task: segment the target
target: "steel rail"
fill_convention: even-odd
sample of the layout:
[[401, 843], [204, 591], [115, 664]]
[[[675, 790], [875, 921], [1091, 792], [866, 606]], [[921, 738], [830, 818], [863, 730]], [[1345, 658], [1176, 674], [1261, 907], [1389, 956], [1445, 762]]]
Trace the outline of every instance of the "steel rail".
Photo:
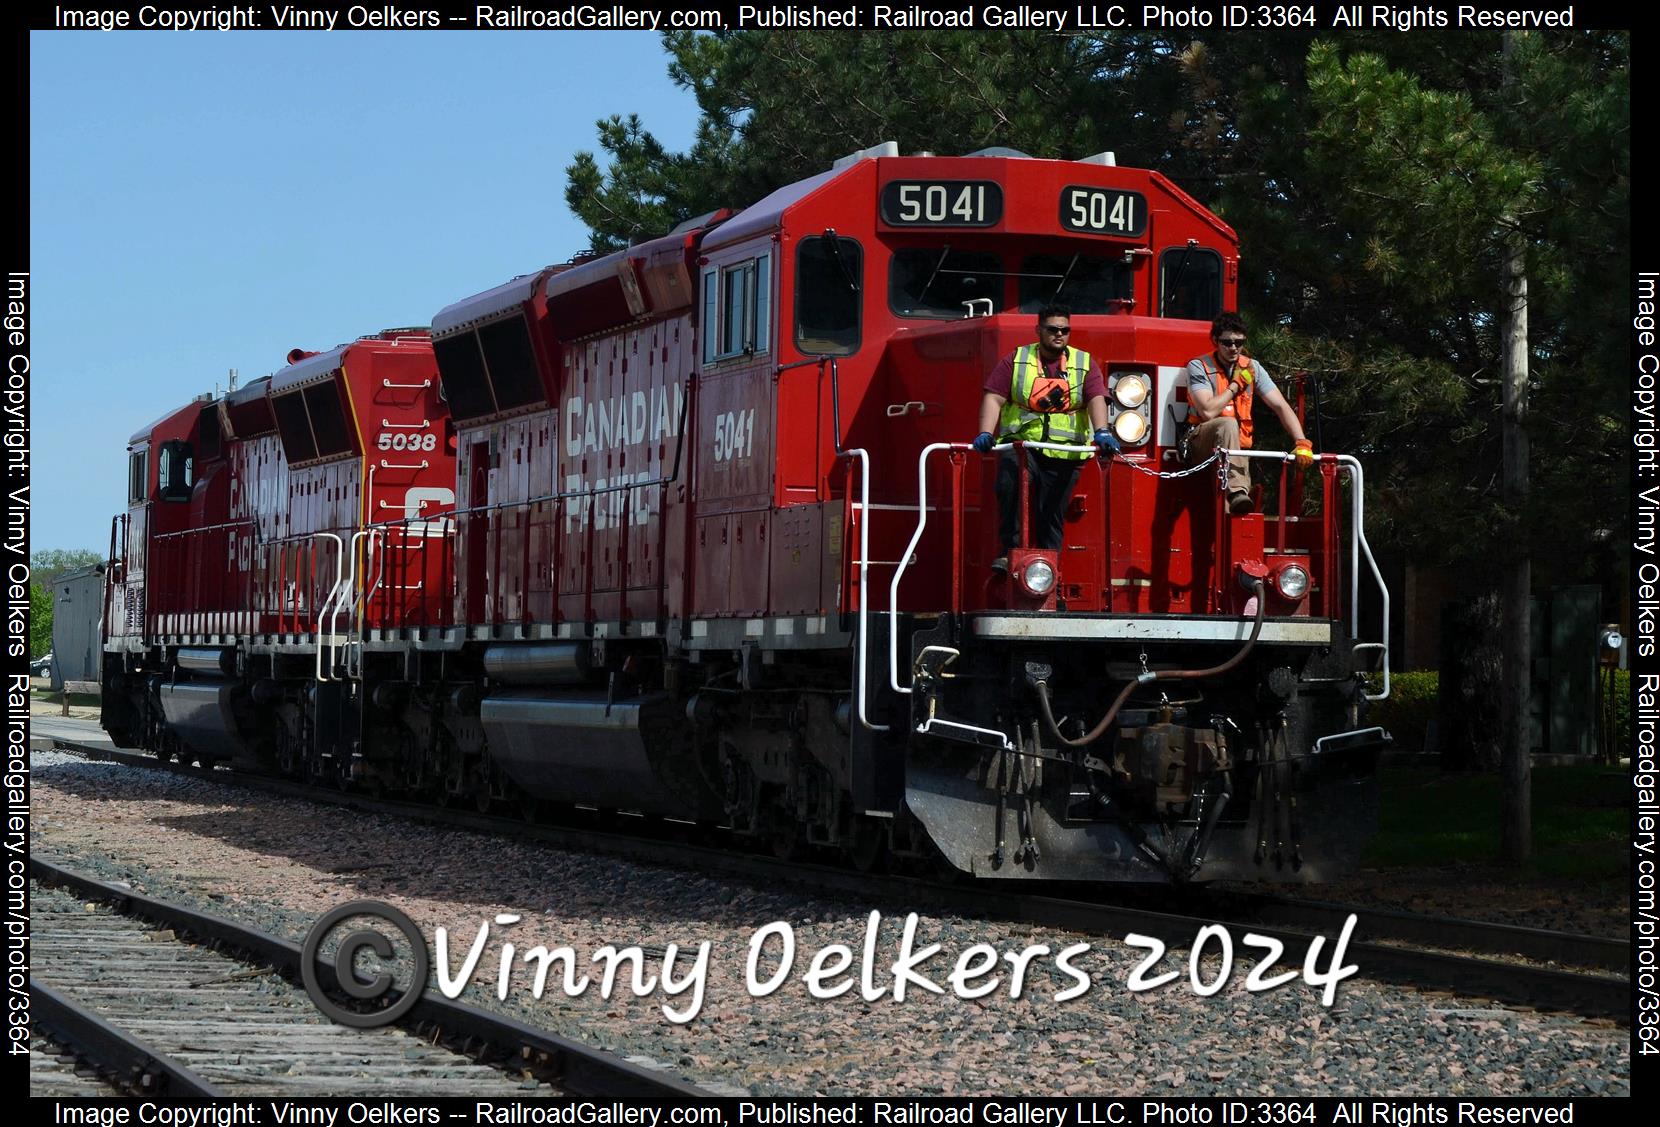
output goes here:
[[1630, 969], [1630, 943], [1621, 939], [1390, 909], [1353, 907], [1326, 901], [1265, 893], [1206, 889], [1202, 894], [1215, 905], [1215, 909], [1238, 923], [1277, 923], [1328, 930], [1341, 926], [1348, 913], [1357, 913], [1366, 932], [1378, 938], [1425, 945], [1451, 951], [1466, 950], [1613, 971]]
[[140, 1039], [112, 1025], [36, 977], [29, 982], [30, 1007], [40, 1028], [52, 1039], [111, 1079], [114, 1083], [144, 1097], [209, 1099], [224, 1098], [227, 1094], [178, 1061], [172, 1060]]
[[[570, 1095], [686, 1099], [714, 1095], [696, 1085], [499, 1014], [426, 993], [399, 1025], [426, 1025], [460, 1037], [488, 1043], [512, 1056], [522, 1055], [549, 1061], [546, 1071]], [[301, 946], [219, 916], [148, 896], [80, 874], [54, 862], [32, 855], [29, 859], [30, 875], [36, 879], [115, 906], [122, 914], [143, 918], [237, 951], [297, 982], [301, 977]], [[319, 961], [320, 979], [326, 986], [335, 982], [333, 966]]]

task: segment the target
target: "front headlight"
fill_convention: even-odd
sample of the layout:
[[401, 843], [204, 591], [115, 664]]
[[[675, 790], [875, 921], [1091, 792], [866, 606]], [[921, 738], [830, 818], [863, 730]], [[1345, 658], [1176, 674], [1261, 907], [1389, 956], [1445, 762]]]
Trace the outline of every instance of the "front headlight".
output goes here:
[[1287, 599], [1294, 600], [1302, 598], [1307, 592], [1309, 585], [1309, 577], [1305, 569], [1295, 564], [1288, 564], [1280, 569], [1275, 576], [1275, 584], [1280, 594]]
[[1146, 401], [1150, 393], [1150, 387], [1146, 377], [1138, 373], [1120, 375], [1113, 388], [1113, 397], [1120, 406], [1130, 409], [1136, 408]]
[[1022, 574], [1022, 583], [1032, 594], [1041, 596], [1045, 595], [1053, 588], [1055, 580], [1055, 572], [1053, 567], [1047, 560], [1037, 559], [1028, 564]]
[[1122, 445], [1137, 445], [1143, 442], [1147, 435], [1147, 422], [1139, 412], [1125, 411], [1119, 414], [1113, 422], [1113, 431]]

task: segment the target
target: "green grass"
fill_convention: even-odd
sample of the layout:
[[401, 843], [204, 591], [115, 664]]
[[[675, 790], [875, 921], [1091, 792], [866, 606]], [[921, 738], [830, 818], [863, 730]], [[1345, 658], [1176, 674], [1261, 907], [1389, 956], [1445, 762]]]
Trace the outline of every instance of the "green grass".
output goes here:
[[[1366, 853], [1365, 864], [1374, 867], [1417, 867], [1462, 864], [1496, 864], [1499, 860], [1499, 777], [1495, 774], [1447, 773], [1435, 768], [1397, 767], [1383, 770], [1380, 831]], [[1533, 856], [1524, 871], [1543, 876], [1597, 880], [1612, 879], [1625, 874], [1627, 861], [1629, 778], [1617, 768], [1590, 766], [1534, 767], [1532, 774]]]

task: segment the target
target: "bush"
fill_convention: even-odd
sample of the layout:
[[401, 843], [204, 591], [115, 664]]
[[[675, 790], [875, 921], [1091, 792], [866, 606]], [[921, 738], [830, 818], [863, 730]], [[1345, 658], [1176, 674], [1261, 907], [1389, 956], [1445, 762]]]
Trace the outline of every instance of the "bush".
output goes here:
[[[1397, 751], [1424, 751], [1430, 722], [1436, 717], [1439, 682], [1439, 674], [1435, 671], [1391, 673], [1389, 698], [1370, 703], [1367, 721], [1371, 724], [1380, 724], [1392, 734]], [[1381, 676], [1373, 675], [1370, 679], [1374, 691], [1381, 687]]]
[[38, 583], [30, 583], [30, 658], [45, 656], [53, 650], [52, 635], [54, 615], [54, 600], [51, 591]]
[[[1616, 756], [1632, 755], [1631, 690], [1631, 675], [1629, 670], [1615, 669], [1614, 674], [1614, 747]], [[1599, 669], [1598, 677], [1606, 677], [1605, 671]]]
[[[1396, 749], [1404, 751], [1424, 751], [1429, 724], [1436, 717], [1439, 675], [1436, 671], [1392, 673], [1388, 700], [1370, 703], [1368, 723], [1382, 725], [1393, 735]], [[1615, 670], [1614, 693], [1614, 746], [1618, 755], [1629, 755], [1631, 744], [1631, 680], [1629, 670]], [[1381, 675], [1374, 674], [1367, 677], [1372, 691], [1381, 688]], [[1598, 669], [1598, 678], [1606, 677], [1605, 671]]]

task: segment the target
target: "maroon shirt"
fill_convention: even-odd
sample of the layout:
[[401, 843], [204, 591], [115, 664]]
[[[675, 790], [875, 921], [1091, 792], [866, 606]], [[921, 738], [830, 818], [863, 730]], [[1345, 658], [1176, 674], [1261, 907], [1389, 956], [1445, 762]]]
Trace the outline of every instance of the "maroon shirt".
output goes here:
[[[983, 390], [1002, 397], [1006, 400], [1013, 398], [1013, 375], [1014, 353], [1010, 353], [1002, 358], [985, 379]], [[1106, 397], [1107, 389], [1104, 377], [1094, 357], [1085, 376], [1083, 388], [1083, 402], [1075, 406], [1081, 411], [1089, 401], [1096, 396]], [[1054, 362], [1042, 362], [1045, 374], [1055, 378], [1065, 378], [1064, 363], [1071, 353], [1069, 347]]]

